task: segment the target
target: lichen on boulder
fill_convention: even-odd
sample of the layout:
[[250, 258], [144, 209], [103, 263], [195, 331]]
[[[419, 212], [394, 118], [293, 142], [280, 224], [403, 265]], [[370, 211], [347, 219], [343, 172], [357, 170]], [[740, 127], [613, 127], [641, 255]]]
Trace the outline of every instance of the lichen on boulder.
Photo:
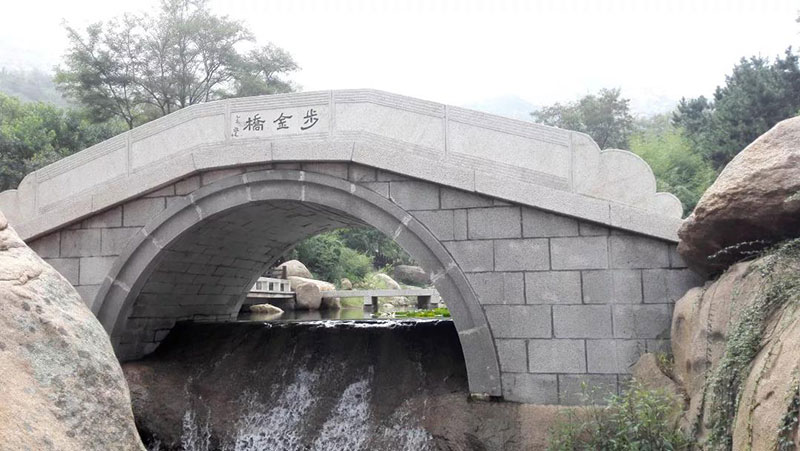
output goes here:
[[673, 379], [690, 400], [681, 420], [681, 427], [695, 438], [697, 449], [724, 450], [796, 449], [800, 444], [798, 433], [800, 359], [798, 355], [800, 340], [800, 238], [783, 243], [771, 249], [755, 260], [733, 265], [715, 281], [708, 283], [705, 287], [692, 289], [676, 303], [672, 324]]
[[19, 450], [144, 450], [135, 427], [128, 388], [106, 332], [67, 280], [25, 245], [0, 212], [0, 338], [0, 448]]

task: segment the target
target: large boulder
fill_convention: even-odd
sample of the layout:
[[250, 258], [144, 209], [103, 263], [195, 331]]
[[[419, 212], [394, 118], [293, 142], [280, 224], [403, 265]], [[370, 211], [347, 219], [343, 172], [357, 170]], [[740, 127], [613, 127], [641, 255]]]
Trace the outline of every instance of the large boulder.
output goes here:
[[145, 450], [135, 427], [128, 388], [106, 332], [68, 281], [26, 246], [0, 212], [0, 338], [0, 448], [19, 450]]
[[[328, 282], [302, 277], [290, 276], [288, 279], [292, 288], [297, 291], [296, 287], [302, 284], [309, 283], [316, 285], [320, 292], [327, 291], [335, 291], [336, 289], [335, 285]], [[319, 308], [328, 309], [341, 309], [341, 300], [337, 297], [325, 297], [321, 299], [321, 303]]]
[[700, 272], [707, 273], [719, 272], [743, 256], [747, 252], [781, 240], [800, 236], [800, 116], [779, 123], [738, 154], [725, 168], [711, 187], [705, 192], [692, 213], [683, 223], [678, 233], [681, 240], [677, 249], [689, 266]]
[[319, 310], [322, 300], [320, 289], [316, 284], [306, 282], [297, 284], [294, 288], [296, 301], [295, 308], [299, 310]]
[[418, 266], [406, 265], [397, 265], [394, 269], [394, 278], [399, 281], [409, 285], [418, 286], [427, 286], [431, 284], [430, 278], [423, 268]]
[[250, 311], [254, 313], [272, 314], [279, 315], [285, 312], [278, 307], [268, 303], [263, 304], [254, 304], [249, 307]]
[[[774, 252], [753, 261], [734, 264], [715, 281], [702, 288], [693, 288], [675, 304], [671, 336], [674, 361], [673, 378], [688, 398], [688, 405], [681, 421], [682, 429], [692, 433], [700, 448], [706, 450], [708, 440], [715, 435], [729, 441], [732, 449], [773, 449], [778, 441], [800, 445], [795, 421], [799, 408], [798, 376], [800, 369], [800, 308], [800, 242], [781, 251]], [[783, 427], [784, 437], [778, 435]]]
[[278, 268], [286, 268], [286, 277], [289, 278], [294, 277], [298, 277], [310, 279], [313, 277], [311, 273], [303, 263], [297, 260], [289, 260], [279, 265]]
[[381, 288], [388, 289], [397, 290], [401, 289], [401, 285], [392, 278], [386, 274], [382, 273], [376, 273], [375, 276]]
[[[372, 288], [381, 289], [399, 290], [402, 289], [400, 284], [387, 274], [381, 273], [376, 273], [375, 275], [376, 285]], [[391, 304], [394, 306], [408, 306], [412, 304], [408, 297], [400, 296], [395, 296], [393, 297], [382, 297], [378, 299], [379, 306], [385, 303]]]

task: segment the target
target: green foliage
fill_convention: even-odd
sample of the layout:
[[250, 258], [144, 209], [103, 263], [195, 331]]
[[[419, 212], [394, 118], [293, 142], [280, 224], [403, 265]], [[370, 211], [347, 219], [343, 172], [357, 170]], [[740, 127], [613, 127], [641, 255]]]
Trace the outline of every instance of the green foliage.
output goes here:
[[550, 430], [547, 450], [554, 451], [602, 450], [607, 451], [651, 451], [684, 450], [689, 449], [689, 441], [680, 431], [673, 419], [681, 407], [679, 403], [670, 395], [662, 390], [649, 390], [634, 381], [622, 395], [612, 395], [608, 398], [606, 407], [589, 407], [583, 411], [569, 411]]
[[732, 430], [741, 397], [740, 387], [747, 376], [751, 363], [762, 348], [761, 344], [767, 321], [773, 313], [789, 303], [797, 303], [800, 299], [800, 274], [797, 270], [800, 259], [800, 239], [794, 239], [783, 243], [765, 251], [764, 259], [756, 269], [760, 272], [763, 281], [758, 298], [740, 312], [738, 321], [729, 328], [725, 351], [717, 366], [707, 381], [706, 399], [710, 406], [711, 418], [707, 419], [710, 425], [709, 449], [728, 450], [732, 449]]
[[681, 131], [670, 124], [668, 116], [662, 115], [640, 122], [638, 131], [629, 138], [629, 149], [644, 159], [652, 169], [656, 178], [658, 190], [676, 195], [682, 203], [684, 208], [684, 213], [689, 213], [707, 188], [712, 184], [716, 177], [716, 173], [709, 162], [693, 150], [689, 141]]
[[551, 106], [543, 108], [531, 114], [535, 122], [581, 132], [589, 134], [597, 143], [601, 149], [610, 148], [625, 148], [628, 137], [633, 129], [633, 118], [630, 112], [629, 99], [622, 98], [620, 89], [601, 89], [597, 95], [591, 94], [584, 97], [577, 101], [564, 104], [557, 103]]
[[413, 260], [398, 244], [376, 229], [363, 227], [339, 229], [335, 232], [343, 241], [347, 246], [371, 257], [376, 268], [405, 264], [411, 265], [415, 264]]
[[69, 44], [62, 67], [57, 68], [56, 82], [62, 91], [87, 109], [94, 121], [104, 121], [114, 117], [123, 120], [130, 128], [187, 106], [234, 95], [250, 95], [292, 91], [292, 86], [277, 76], [298, 69], [288, 53], [272, 45], [262, 47], [245, 54], [238, 53], [236, 46], [252, 39], [252, 33], [240, 22], [210, 13], [207, 0], [163, 0], [157, 15], [123, 15], [108, 22], [90, 25], [83, 34], [67, 25]]
[[397, 318], [447, 318], [451, 317], [449, 309], [442, 307], [438, 308], [423, 310], [413, 310], [392, 312], [388, 315], [382, 314], [372, 316], [374, 317], [380, 317], [389, 316]]
[[709, 161], [716, 170], [720, 170], [742, 149], [781, 120], [795, 116], [800, 110], [800, 69], [797, 56], [788, 48], [783, 58], [777, 57], [773, 63], [767, 58], [757, 57], [743, 58], [726, 78], [725, 85], [717, 87], [712, 101], [702, 96], [694, 99], [682, 99], [673, 117], [674, 123], [683, 129], [693, 148]]
[[347, 278], [354, 282], [363, 280], [372, 269], [372, 258], [346, 246], [343, 240], [335, 233], [330, 232], [317, 235], [303, 241], [297, 245], [288, 258], [299, 260], [304, 263], [317, 279], [328, 281], [337, 284], [343, 278]]
[[22, 103], [17, 99], [0, 93], [0, 191], [15, 188], [26, 174], [30, 172], [110, 137], [122, 131], [121, 124], [112, 122], [97, 124], [90, 123], [80, 112], [61, 109], [52, 105], [41, 103]]
[[778, 451], [792, 451], [796, 450], [794, 438], [796, 436], [800, 422], [800, 387], [796, 378], [793, 381], [793, 386], [790, 392], [790, 397], [788, 403], [787, 411], [783, 418], [778, 431], [777, 447]]

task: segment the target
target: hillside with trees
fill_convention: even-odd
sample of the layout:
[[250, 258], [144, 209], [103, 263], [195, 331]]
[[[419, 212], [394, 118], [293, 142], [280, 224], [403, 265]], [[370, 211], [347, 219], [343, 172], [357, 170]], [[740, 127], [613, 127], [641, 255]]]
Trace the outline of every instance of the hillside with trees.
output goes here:
[[800, 114], [800, 67], [797, 54], [790, 48], [774, 59], [759, 57], [742, 58], [725, 79], [725, 84], [716, 88], [712, 100], [703, 96], [681, 100], [673, 114], [642, 118], [634, 118], [630, 111], [630, 100], [623, 97], [620, 89], [602, 89], [596, 94], [589, 94], [576, 101], [551, 105], [531, 113], [533, 120], [539, 123], [587, 133], [597, 142], [601, 149], [613, 148], [628, 149], [646, 160], [655, 174], [659, 190], [673, 193], [682, 201], [685, 215], [691, 212], [702, 194], [731, 160], [751, 142], [781, 121]]

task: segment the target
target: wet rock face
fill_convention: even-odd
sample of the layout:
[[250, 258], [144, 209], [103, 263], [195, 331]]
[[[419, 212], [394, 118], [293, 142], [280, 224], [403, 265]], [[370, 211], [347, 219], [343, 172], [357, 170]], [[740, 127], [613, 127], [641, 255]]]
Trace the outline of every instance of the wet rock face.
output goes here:
[[468, 401], [466, 373], [457, 334], [451, 322], [399, 323], [392, 327], [365, 327], [364, 323], [288, 324], [268, 326], [255, 323], [221, 324], [178, 324], [156, 353], [141, 361], [124, 363], [123, 369], [130, 384], [138, 426], [146, 440], [159, 440], [163, 450], [191, 446], [186, 449], [218, 449], [227, 447], [243, 450], [341, 450], [398, 449], [421, 450], [448, 449], [524, 450], [543, 449], [547, 428], [554, 420], [555, 408], [504, 403]]
[[63, 277], [25, 245], [0, 214], [0, 448], [19, 450], [144, 450], [135, 428], [127, 386], [106, 332], [81, 300], [77, 292]]
[[732, 263], [741, 258], [744, 252], [786, 239], [800, 236], [800, 118], [792, 118], [778, 124], [747, 147], [732, 160], [709, 189], [703, 195], [692, 214], [684, 221], [678, 233], [681, 240], [678, 247], [679, 252], [689, 266], [700, 272], [709, 273], [722, 271]]

